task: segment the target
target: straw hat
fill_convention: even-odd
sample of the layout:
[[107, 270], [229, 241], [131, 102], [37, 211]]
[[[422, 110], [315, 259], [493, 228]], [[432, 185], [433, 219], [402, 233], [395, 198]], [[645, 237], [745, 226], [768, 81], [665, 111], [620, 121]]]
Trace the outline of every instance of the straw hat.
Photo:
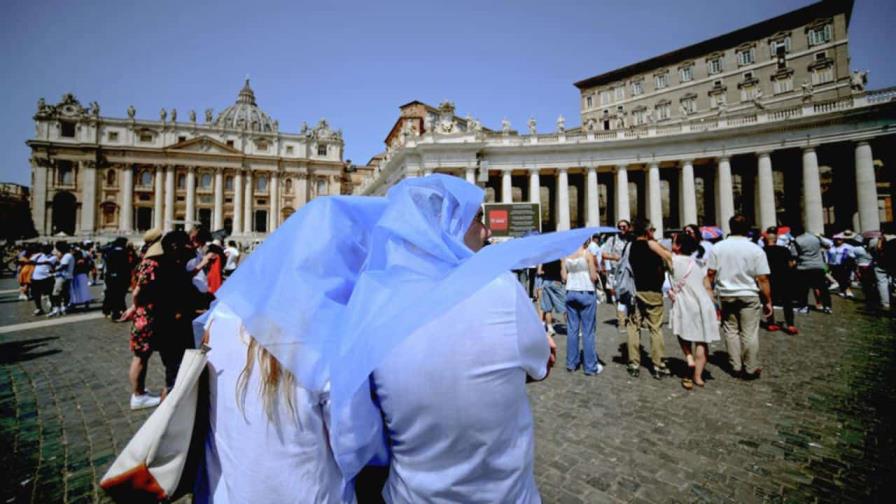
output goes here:
[[162, 233], [160, 229], [154, 228], [147, 231], [146, 232], [143, 237], [144, 242], [148, 247], [144, 255], [144, 258], [154, 257], [163, 255], [163, 250], [161, 244]]

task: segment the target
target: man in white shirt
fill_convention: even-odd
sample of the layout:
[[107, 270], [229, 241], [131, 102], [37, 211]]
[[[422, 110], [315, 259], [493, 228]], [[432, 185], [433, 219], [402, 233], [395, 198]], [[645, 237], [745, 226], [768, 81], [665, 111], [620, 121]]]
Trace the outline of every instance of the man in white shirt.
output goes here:
[[[508, 273], [496, 279], [437, 319], [422, 327], [392, 351], [387, 359], [373, 372], [373, 381], [391, 443], [392, 457], [390, 471], [383, 493], [386, 502], [495, 502], [538, 503], [540, 499], [533, 472], [534, 426], [525, 386], [526, 381], [545, 379], [555, 358], [555, 345], [545, 333], [526, 293], [512, 275]], [[463, 240], [471, 250], [479, 251], [490, 233], [477, 217]]]
[[728, 238], [716, 244], [708, 263], [708, 277], [715, 283], [721, 302], [722, 322], [721, 327], [726, 343], [733, 372], [748, 380], [759, 378], [760, 373], [758, 329], [763, 312], [767, 315], [772, 313], [771, 293], [768, 275], [770, 271], [766, 256], [762, 249], [748, 239], [749, 223], [744, 215], [736, 214], [729, 220], [730, 234]]
[[224, 253], [227, 258], [224, 269], [224, 276], [226, 277], [232, 274], [236, 269], [238, 265], [240, 256], [240, 252], [235, 241], [231, 240], [228, 244], [227, 248], [225, 248]]
[[35, 306], [34, 315], [39, 316], [45, 313], [43, 305], [43, 296], [52, 294], [54, 284], [53, 271], [58, 261], [56, 257], [52, 254], [52, 246], [48, 244], [44, 244], [40, 252], [32, 256], [30, 260], [35, 264], [35, 268], [32, 274], [32, 295]]
[[51, 302], [53, 307], [51, 311], [47, 316], [51, 317], [65, 315], [70, 298], [70, 287], [74, 274], [75, 260], [70, 251], [70, 247], [67, 242], [61, 241], [56, 243], [56, 250], [61, 256], [59, 260], [59, 265], [55, 272], [55, 279], [51, 298]]

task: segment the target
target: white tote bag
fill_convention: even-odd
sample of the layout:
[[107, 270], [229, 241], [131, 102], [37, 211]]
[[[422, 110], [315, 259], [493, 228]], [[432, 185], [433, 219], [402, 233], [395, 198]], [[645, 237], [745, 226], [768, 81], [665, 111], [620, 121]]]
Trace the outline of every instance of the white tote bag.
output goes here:
[[103, 477], [100, 486], [117, 502], [139, 502], [173, 500], [192, 489], [192, 483], [195, 479], [197, 464], [203, 453], [207, 425], [208, 397], [206, 367], [208, 346], [198, 350], [186, 350], [172, 390], [136, 433]]

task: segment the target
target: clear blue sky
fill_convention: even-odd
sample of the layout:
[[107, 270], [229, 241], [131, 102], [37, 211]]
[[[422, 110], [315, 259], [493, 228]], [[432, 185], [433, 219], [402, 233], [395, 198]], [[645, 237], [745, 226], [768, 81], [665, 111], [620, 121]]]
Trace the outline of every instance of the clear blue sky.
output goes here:
[[[0, 180], [30, 184], [29, 150], [24, 143], [34, 132], [32, 117], [39, 96], [54, 104], [64, 92], [74, 92], [83, 104], [98, 100], [104, 115], [124, 117], [128, 104], [136, 106], [138, 117], [157, 119], [160, 107], [176, 108], [184, 119], [189, 109], [218, 111], [234, 102], [245, 75], [250, 74], [259, 105], [280, 122], [281, 130], [296, 132], [303, 120], [312, 124], [324, 116], [345, 134], [347, 158], [362, 164], [379, 151], [401, 104], [416, 99], [435, 104], [446, 98], [455, 101], [460, 117], [470, 113], [496, 129], [505, 115], [520, 130], [531, 114], [543, 130], [551, 129], [559, 113], [567, 117], [567, 128], [578, 124], [578, 93], [571, 83], [813, 3], [806, 0], [719, 0], [465, 1], [240, 1], [96, 1], [4, 0], [0, 12], [0, 94], [4, 116], [0, 126]], [[856, 0], [850, 30], [851, 68], [870, 69], [870, 88], [896, 85], [896, 60], [893, 53], [893, 28], [896, 24], [896, 3], [892, 0]]]

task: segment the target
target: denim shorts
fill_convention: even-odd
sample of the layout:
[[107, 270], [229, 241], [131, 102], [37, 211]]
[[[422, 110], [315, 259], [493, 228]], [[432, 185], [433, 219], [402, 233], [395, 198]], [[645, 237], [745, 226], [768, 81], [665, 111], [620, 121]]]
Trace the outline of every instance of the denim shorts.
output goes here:
[[544, 312], [564, 313], [566, 309], [566, 293], [565, 288], [561, 282], [546, 280], [542, 286], [541, 307]]

